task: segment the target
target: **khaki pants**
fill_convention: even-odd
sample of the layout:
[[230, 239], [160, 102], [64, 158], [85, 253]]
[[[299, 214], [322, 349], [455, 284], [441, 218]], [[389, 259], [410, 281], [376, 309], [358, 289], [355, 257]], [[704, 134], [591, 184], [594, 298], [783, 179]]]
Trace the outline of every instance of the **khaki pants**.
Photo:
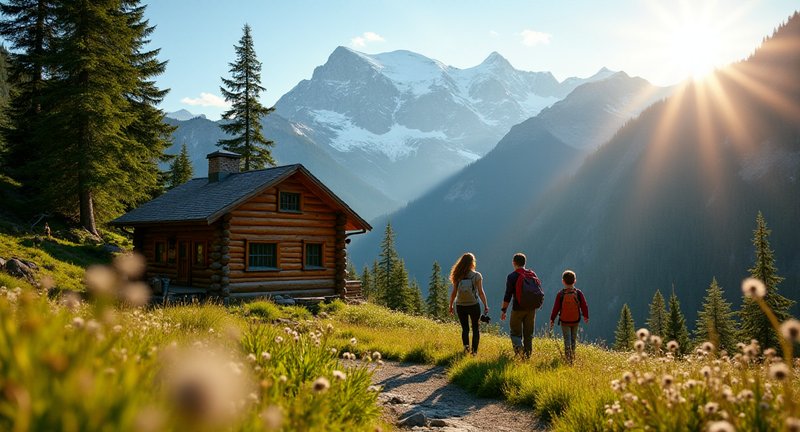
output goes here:
[[522, 353], [525, 357], [529, 357], [532, 352], [532, 339], [534, 330], [535, 310], [526, 310], [520, 311], [512, 309], [510, 319], [510, 334], [513, 346], [516, 354]]

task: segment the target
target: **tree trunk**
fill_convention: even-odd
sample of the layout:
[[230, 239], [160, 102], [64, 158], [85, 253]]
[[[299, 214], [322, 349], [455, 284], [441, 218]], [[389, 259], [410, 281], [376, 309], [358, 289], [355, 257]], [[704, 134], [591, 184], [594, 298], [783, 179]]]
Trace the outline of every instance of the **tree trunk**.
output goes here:
[[93, 235], [99, 237], [96, 226], [93, 208], [93, 203], [91, 191], [82, 188], [79, 193], [80, 203], [80, 225]]

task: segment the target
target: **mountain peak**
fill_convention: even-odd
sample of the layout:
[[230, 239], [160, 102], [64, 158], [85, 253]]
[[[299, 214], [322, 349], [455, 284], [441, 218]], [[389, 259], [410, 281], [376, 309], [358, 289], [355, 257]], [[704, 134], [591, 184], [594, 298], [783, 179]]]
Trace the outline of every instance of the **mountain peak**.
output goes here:
[[190, 120], [194, 118], [206, 118], [205, 114], [194, 114], [189, 111], [185, 109], [181, 109], [174, 112], [165, 113], [165, 117], [180, 121], [185, 121]]
[[496, 51], [491, 52], [486, 58], [481, 64], [481, 65], [498, 67], [511, 68], [513, 69], [513, 67], [508, 61], [508, 60]]

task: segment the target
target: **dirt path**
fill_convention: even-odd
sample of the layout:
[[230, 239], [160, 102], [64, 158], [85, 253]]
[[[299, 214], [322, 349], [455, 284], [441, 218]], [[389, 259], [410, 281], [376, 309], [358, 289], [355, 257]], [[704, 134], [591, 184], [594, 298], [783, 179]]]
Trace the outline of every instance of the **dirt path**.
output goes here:
[[[397, 424], [399, 428], [412, 428], [416, 431], [447, 432], [506, 431], [534, 431], [545, 430], [538, 422], [532, 411], [513, 407], [500, 400], [479, 398], [449, 382], [444, 367], [390, 362], [386, 362], [383, 366], [376, 369], [373, 378], [373, 383], [383, 387], [379, 399], [384, 407], [384, 415], [387, 421]], [[404, 425], [401, 421], [420, 413], [424, 414], [424, 419], [419, 416]]]

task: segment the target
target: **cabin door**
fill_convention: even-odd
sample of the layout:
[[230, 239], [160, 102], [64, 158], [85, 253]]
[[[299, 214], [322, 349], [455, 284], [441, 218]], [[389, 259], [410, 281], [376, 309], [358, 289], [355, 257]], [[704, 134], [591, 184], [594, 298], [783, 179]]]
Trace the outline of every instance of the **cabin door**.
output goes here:
[[177, 262], [178, 266], [178, 279], [176, 283], [187, 286], [191, 286], [191, 242], [182, 240], [178, 242], [178, 258]]

